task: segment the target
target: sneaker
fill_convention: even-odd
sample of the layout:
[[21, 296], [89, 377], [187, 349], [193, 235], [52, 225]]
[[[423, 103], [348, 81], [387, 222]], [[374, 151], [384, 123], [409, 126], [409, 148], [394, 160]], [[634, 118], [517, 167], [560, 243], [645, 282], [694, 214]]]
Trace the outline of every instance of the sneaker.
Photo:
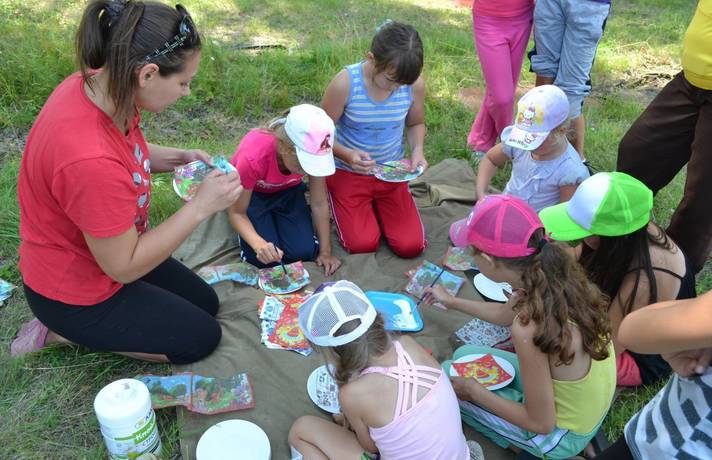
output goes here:
[[48, 328], [41, 323], [38, 319], [34, 318], [22, 326], [11, 346], [11, 356], [16, 357], [21, 356], [27, 353], [39, 350], [44, 348], [45, 342], [48, 332]]
[[484, 460], [484, 455], [481, 446], [475, 440], [469, 440], [465, 442], [469, 448], [470, 460]]

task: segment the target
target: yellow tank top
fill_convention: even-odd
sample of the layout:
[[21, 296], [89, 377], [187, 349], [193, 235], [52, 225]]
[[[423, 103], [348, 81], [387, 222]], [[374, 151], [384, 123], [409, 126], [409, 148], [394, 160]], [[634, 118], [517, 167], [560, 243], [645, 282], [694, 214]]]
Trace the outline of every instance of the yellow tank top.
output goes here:
[[591, 360], [591, 365], [588, 374], [579, 380], [569, 381], [553, 380], [553, 386], [557, 427], [570, 430], [578, 434], [586, 435], [593, 431], [606, 415], [612, 401], [616, 385], [616, 365], [614, 348], [612, 342], [608, 345], [609, 356], [601, 361]]
[[682, 61], [682, 65], [685, 77], [691, 84], [699, 88], [707, 90], [712, 90], [712, 0], [699, 0], [695, 14], [688, 28], [683, 42]]

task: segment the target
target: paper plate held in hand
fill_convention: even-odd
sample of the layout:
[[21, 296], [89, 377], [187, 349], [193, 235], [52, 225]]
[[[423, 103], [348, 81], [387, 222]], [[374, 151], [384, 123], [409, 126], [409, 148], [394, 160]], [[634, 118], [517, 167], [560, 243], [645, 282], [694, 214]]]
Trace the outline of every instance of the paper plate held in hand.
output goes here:
[[245, 420], [227, 420], [211, 426], [201, 437], [196, 448], [196, 460], [222, 460], [229, 459], [252, 460], [271, 460], [271, 448], [269, 440], [266, 434], [260, 427], [253, 423]]
[[460, 376], [468, 378], [474, 378], [482, 385], [491, 390], [496, 390], [504, 387], [508, 385], [513, 381], [515, 374], [514, 366], [510, 362], [503, 358], [489, 354], [472, 354], [463, 356], [452, 362], [449, 372], [450, 376]]
[[386, 330], [391, 331], [416, 332], [423, 329], [423, 321], [415, 302], [409, 297], [405, 295], [391, 292], [373, 291], [367, 291], [364, 293], [384, 319], [384, 326]]
[[178, 196], [186, 201], [190, 201], [195, 194], [199, 186], [207, 175], [214, 169], [219, 169], [224, 172], [227, 173], [236, 171], [235, 167], [231, 164], [222, 156], [216, 156], [213, 160], [213, 166], [207, 164], [201, 160], [197, 160], [175, 168], [173, 180], [173, 187]]
[[341, 413], [338, 397], [338, 387], [335, 381], [329, 372], [326, 365], [322, 365], [311, 373], [307, 382], [307, 392], [309, 396], [316, 405], [325, 411], [336, 414]]
[[499, 302], [507, 302], [508, 299], [506, 294], [512, 294], [512, 287], [507, 283], [499, 283], [492, 280], [487, 277], [482, 273], [478, 273], [473, 279], [474, 286], [480, 294], [489, 299]]
[[374, 176], [380, 180], [387, 182], [408, 182], [418, 177], [423, 174], [423, 169], [421, 165], [414, 171], [410, 172], [411, 162], [409, 159], [404, 159], [387, 162], [382, 164], [377, 164], [373, 169]]

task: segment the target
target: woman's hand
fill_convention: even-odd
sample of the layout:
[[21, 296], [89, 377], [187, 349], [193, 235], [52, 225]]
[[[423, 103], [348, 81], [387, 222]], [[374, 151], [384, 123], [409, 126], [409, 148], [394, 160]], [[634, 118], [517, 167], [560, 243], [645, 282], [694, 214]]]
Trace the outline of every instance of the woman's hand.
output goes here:
[[411, 157], [411, 163], [410, 172], [414, 172], [420, 167], [424, 172], [428, 167], [429, 165], [423, 153], [422, 149], [417, 149], [412, 152]]
[[457, 397], [461, 400], [474, 401], [474, 395], [478, 389], [484, 388], [473, 378], [467, 378], [458, 376], [452, 377], [451, 375], [450, 380]]
[[211, 157], [208, 153], [203, 150], [199, 149], [184, 149], [181, 160], [184, 162], [181, 164], [186, 164], [198, 160], [200, 160], [212, 166], [212, 161]]
[[662, 354], [663, 359], [669, 363], [673, 371], [683, 377], [692, 377], [696, 375], [704, 374], [709, 366], [712, 359], [712, 348], [706, 348], [708, 349], [689, 350], [678, 352]]
[[240, 196], [243, 190], [238, 173], [234, 172], [226, 174], [218, 170], [212, 170], [204, 179], [198, 188], [190, 204], [197, 207], [200, 212], [201, 220], [232, 205]]
[[255, 250], [256, 256], [259, 261], [264, 264], [269, 264], [279, 262], [282, 260], [284, 253], [281, 249], [277, 248], [274, 244], [270, 242], [264, 241], [263, 243], [253, 248]]
[[330, 254], [322, 254], [320, 253], [315, 261], [317, 266], [323, 267], [325, 275], [328, 276], [332, 275], [341, 265], [342, 262], [336, 257]]
[[348, 163], [352, 170], [356, 173], [364, 175], [368, 175], [376, 164], [375, 160], [371, 159], [370, 155], [364, 151], [358, 150], [352, 150]]
[[436, 302], [438, 302], [446, 308], [450, 308], [455, 297], [449, 293], [441, 285], [437, 285], [433, 287], [429, 287], [425, 288], [423, 296], [423, 302], [427, 305], [432, 305]]

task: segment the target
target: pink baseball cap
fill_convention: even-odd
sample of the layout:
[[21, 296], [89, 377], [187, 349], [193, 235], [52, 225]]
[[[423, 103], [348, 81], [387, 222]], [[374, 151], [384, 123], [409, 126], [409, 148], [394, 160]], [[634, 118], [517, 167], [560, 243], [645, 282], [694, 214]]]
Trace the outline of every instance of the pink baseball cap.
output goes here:
[[335, 171], [335, 166], [332, 148], [333, 147], [335, 127], [333, 121], [323, 109], [309, 104], [301, 104], [291, 108], [285, 122], [285, 131], [294, 144], [300, 165], [307, 174], [318, 177], [332, 175]]
[[532, 89], [522, 96], [518, 102], [514, 125], [504, 128], [501, 137], [503, 142], [509, 146], [529, 151], [536, 149], [541, 145], [552, 130], [567, 120], [569, 112], [569, 103], [566, 95], [559, 87], [552, 85], [542, 85]]
[[537, 229], [544, 227], [536, 212], [525, 202], [516, 196], [503, 195], [489, 195], [478, 201], [468, 216], [452, 224], [449, 233], [453, 244], [460, 247], [471, 245], [483, 252], [496, 257], [511, 258], [523, 257], [533, 254], [538, 249], [527, 246], [532, 235]]

